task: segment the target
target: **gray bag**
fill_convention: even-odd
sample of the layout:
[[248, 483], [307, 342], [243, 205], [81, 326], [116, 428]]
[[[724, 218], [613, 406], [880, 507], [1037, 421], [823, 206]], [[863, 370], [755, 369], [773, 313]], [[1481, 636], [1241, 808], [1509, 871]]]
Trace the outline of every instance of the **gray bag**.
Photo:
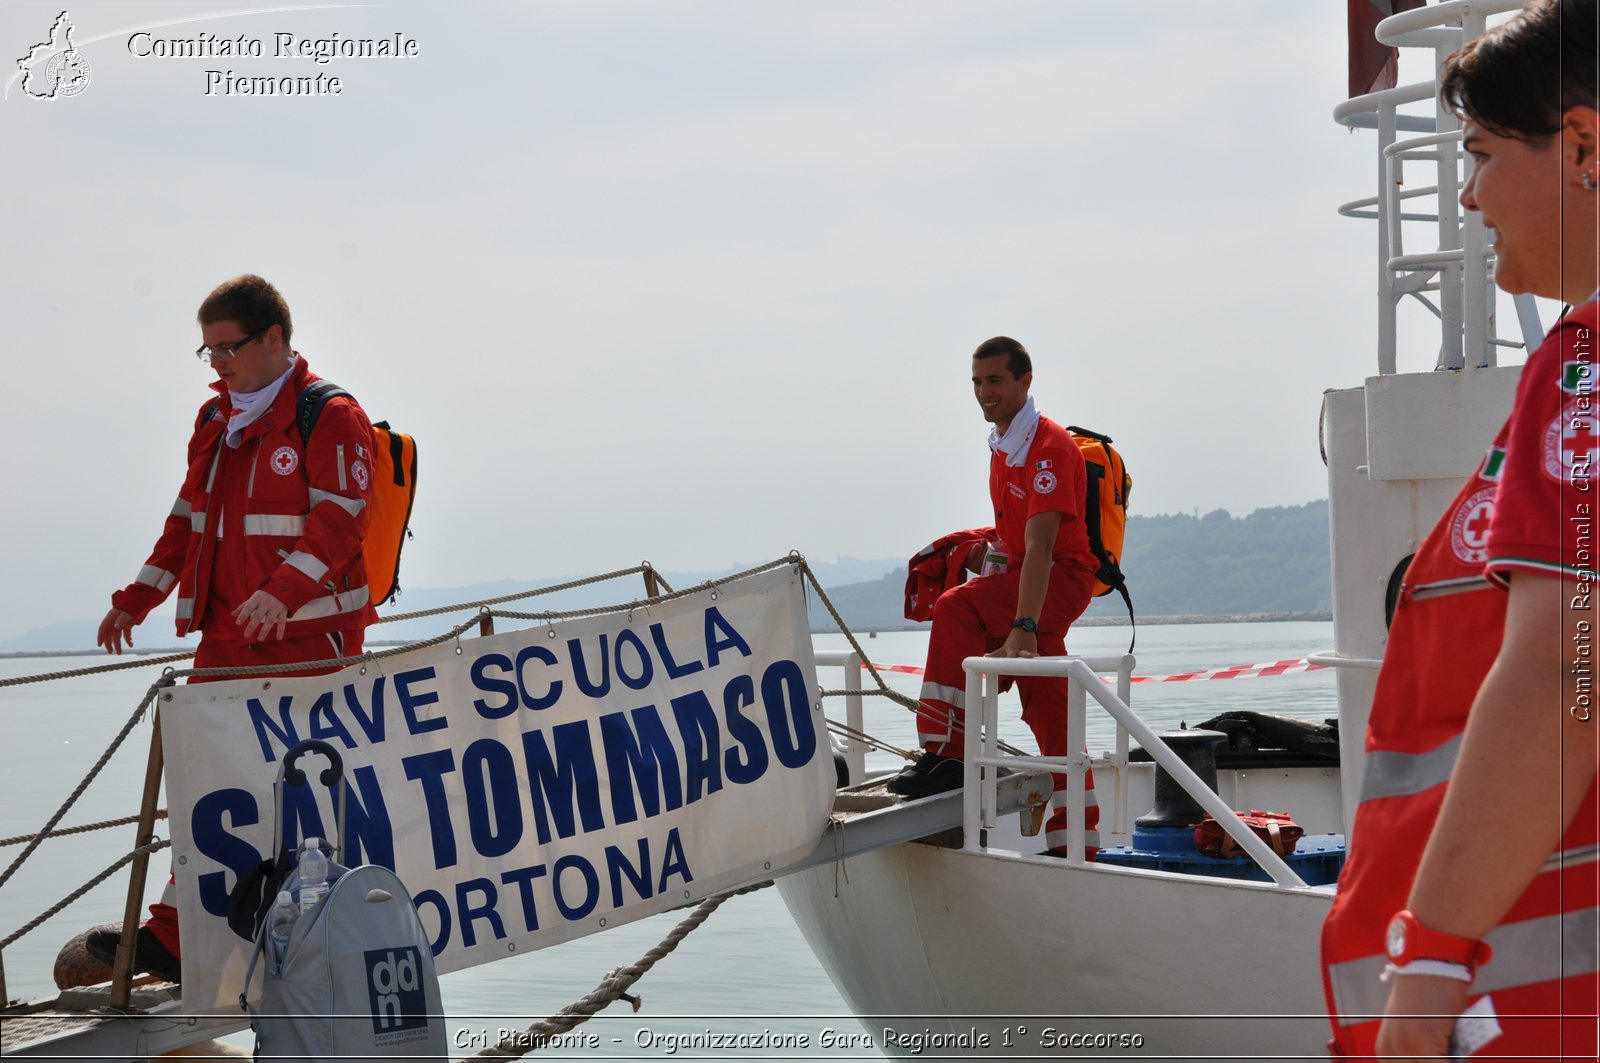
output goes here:
[[[447, 1043], [437, 978], [428, 938], [405, 886], [392, 872], [378, 865], [365, 865], [339, 874], [324, 901], [295, 921], [282, 962], [272, 954], [268, 927], [264, 923], [251, 958], [246, 987], [252, 981], [258, 961], [263, 961], [264, 978], [260, 1004], [251, 1010], [258, 1059], [319, 1061], [377, 1058], [446, 1060]], [[292, 874], [285, 888], [298, 893], [298, 875]]]
[[[264, 960], [261, 1000], [251, 1011], [256, 1058], [310, 1063], [316, 1061], [391, 1058], [446, 1061], [447, 1045], [440, 994], [429, 940], [406, 887], [392, 871], [374, 864], [347, 869], [330, 858], [327, 895], [311, 911], [296, 918], [281, 956], [272, 942], [270, 919], [260, 920], [240, 1002], [245, 1005], [258, 963]], [[284, 786], [310, 785], [305, 773], [294, 766], [303, 754], [320, 751], [332, 764], [319, 778], [336, 792], [335, 823], [342, 836], [345, 786], [339, 754], [325, 742], [309, 739], [286, 752], [280, 765], [273, 853], [279, 853], [284, 822], [282, 799]], [[299, 904], [301, 876], [293, 867], [281, 887]]]

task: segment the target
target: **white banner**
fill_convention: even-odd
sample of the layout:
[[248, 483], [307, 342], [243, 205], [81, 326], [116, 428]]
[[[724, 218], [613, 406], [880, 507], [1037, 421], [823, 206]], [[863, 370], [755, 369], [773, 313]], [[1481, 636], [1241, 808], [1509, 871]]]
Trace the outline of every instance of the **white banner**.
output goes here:
[[[831, 811], [835, 779], [806, 620], [800, 573], [786, 567], [667, 603], [420, 650], [318, 678], [240, 680], [175, 687], [160, 705], [184, 960], [185, 1003], [236, 1009], [249, 947], [226, 926], [228, 894], [239, 876], [270, 855], [274, 819], [273, 784], [283, 752], [302, 739], [323, 739], [340, 752], [349, 786], [342, 863], [380, 863], [394, 869], [412, 892], [442, 973], [589, 934], [765, 877], [813, 850]], [[300, 761], [313, 785], [287, 789], [285, 840], [334, 835], [331, 794], [315, 780], [326, 762], [314, 752]]]

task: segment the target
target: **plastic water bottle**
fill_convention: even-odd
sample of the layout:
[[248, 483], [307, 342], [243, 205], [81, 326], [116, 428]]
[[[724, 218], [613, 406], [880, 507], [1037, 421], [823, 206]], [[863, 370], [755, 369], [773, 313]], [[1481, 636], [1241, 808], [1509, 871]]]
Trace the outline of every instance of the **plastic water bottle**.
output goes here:
[[299, 915], [290, 892], [285, 890], [279, 892], [268, 917], [269, 937], [273, 959], [281, 965], [286, 956], [288, 942], [295, 922]]
[[311, 912], [329, 891], [327, 878], [329, 867], [327, 856], [323, 853], [318, 837], [307, 837], [304, 843], [298, 865], [300, 884], [300, 913]]

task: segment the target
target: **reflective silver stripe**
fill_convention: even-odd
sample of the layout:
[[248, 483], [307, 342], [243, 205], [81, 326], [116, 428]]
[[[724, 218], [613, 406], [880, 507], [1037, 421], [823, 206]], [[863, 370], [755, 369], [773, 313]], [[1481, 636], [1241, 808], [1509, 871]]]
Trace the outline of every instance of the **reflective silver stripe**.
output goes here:
[[247, 482], [247, 498], [253, 498], [253, 490], [256, 471], [259, 464], [259, 456], [263, 440], [259, 438], [255, 441], [254, 452], [251, 459], [249, 476]]
[[1367, 754], [1361, 799], [1362, 803], [1374, 799], [1417, 794], [1449, 780], [1458, 755], [1461, 739], [1459, 735], [1429, 751], [1417, 754], [1408, 754], [1391, 751], [1376, 751]]
[[308, 491], [310, 504], [312, 508], [323, 502], [331, 502], [343, 509], [352, 517], [359, 516], [367, 503], [359, 498], [353, 499], [334, 493], [313, 488]]
[[314, 581], [320, 583], [330, 567], [312, 554], [302, 551], [297, 551], [285, 557], [285, 563], [296, 568]]
[[942, 685], [925, 681], [920, 692], [920, 699], [924, 701], [940, 701], [959, 709], [965, 709], [964, 689]]
[[221, 447], [219, 443], [209, 470], [205, 489], [208, 496], [212, 491], [214, 486], [216, 474], [220, 459]]
[[192, 512], [189, 516], [191, 531], [197, 533], [202, 533], [205, 529], [207, 513], [203, 511], [199, 512]]
[[177, 602], [176, 615], [178, 619], [183, 620], [192, 619], [194, 610], [194, 598], [180, 598]]
[[173, 505], [170, 516], [181, 518], [187, 518], [191, 515], [192, 509], [190, 504], [187, 500], [180, 496]]
[[[1047, 831], [1045, 835], [1045, 842], [1048, 848], [1059, 849], [1066, 847], [1068, 839], [1066, 828]], [[1098, 830], [1085, 830], [1084, 835], [1085, 846], [1093, 846], [1098, 848], [1100, 844], [1100, 838]]]
[[175, 574], [157, 566], [147, 565], [141, 568], [135, 582], [152, 587], [163, 593], [167, 592], [175, 581]]
[[363, 587], [353, 591], [326, 596], [313, 599], [294, 612], [289, 618], [290, 621], [308, 620], [332, 616], [360, 609], [366, 605], [369, 597], [367, 588]]
[[303, 534], [306, 520], [305, 515], [261, 514], [246, 514], [243, 519], [243, 534], [249, 535], [290, 536], [298, 537]]
[[[1600, 909], [1588, 908], [1497, 926], [1485, 938], [1495, 952], [1492, 960], [1478, 971], [1470, 991], [1474, 995], [1501, 991], [1516, 987], [1593, 974], [1600, 969], [1595, 938], [1600, 929]], [[1379, 980], [1388, 957], [1376, 955], [1329, 966], [1329, 976], [1340, 1025], [1356, 1025], [1382, 1015], [1390, 988]]]
[[1493, 589], [1493, 584], [1484, 576], [1478, 575], [1431, 582], [1426, 584], [1419, 584], [1411, 589], [1412, 598], [1418, 600], [1445, 596], [1467, 592]]
[[345, 465], [344, 444], [341, 443], [336, 445], [336, 461], [338, 469], [339, 483], [339, 488], [342, 493], [348, 490], [348, 485]]

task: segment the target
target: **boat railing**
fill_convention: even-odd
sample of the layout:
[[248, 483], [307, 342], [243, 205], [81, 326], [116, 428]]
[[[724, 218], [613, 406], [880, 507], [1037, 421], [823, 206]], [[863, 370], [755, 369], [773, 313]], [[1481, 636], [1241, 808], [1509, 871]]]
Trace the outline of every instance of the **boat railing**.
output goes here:
[[861, 780], [865, 775], [865, 756], [867, 744], [858, 737], [865, 733], [862, 688], [863, 657], [852, 650], [816, 650], [814, 654], [815, 664], [824, 667], [838, 667], [843, 668], [845, 696], [847, 735], [845, 746], [846, 761], [850, 780]]
[[[1376, 128], [1378, 135], [1377, 195], [1341, 205], [1341, 215], [1378, 220], [1378, 371], [1381, 376], [1397, 373], [1397, 306], [1408, 295], [1422, 302], [1438, 318], [1442, 336], [1436, 369], [1495, 366], [1497, 347], [1534, 348], [1544, 334], [1532, 297], [1520, 294], [1514, 300], [1523, 341], [1501, 340], [1496, 334], [1495, 293], [1490, 270], [1492, 248], [1479, 214], [1460, 211], [1458, 169], [1462, 158], [1460, 121], [1437, 100], [1436, 77], [1355, 97], [1335, 107], [1334, 120], [1352, 128]], [[1393, 47], [1432, 48], [1435, 72], [1461, 43], [1483, 34], [1489, 16], [1520, 9], [1524, 0], [1453, 0], [1388, 17], [1377, 26], [1377, 40]], [[1438, 241], [1433, 249], [1406, 253], [1402, 242], [1404, 221], [1434, 222]], [[1431, 186], [1403, 190], [1405, 161], [1434, 162], [1436, 178]], [[1435, 196], [1435, 213], [1405, 213], [1402, 201]], [[1399, 108], [1433, 99], [1433, 116], [1400, 113]], [[1400, 131], [1425, 134], [1406, 140], [1397, 139]], [[1429, 302], [1423, 292], [1438, 292], [1438, 306]]]
[[[998, 679], [1002, 676], [1064, 677], [1069, 680], [1069, 734], [1082, 737], [1085, 733], [1088, 697], [1092, 697], [1117, 725], [1117, 751], [1097, 762], [1116, 768], [1115, 805], [1120, 816], [1124, 808], [1128, 741], [1131, 736], [1270, 876], [1280, 888], [1307, 889], [1307, 884], [1276, 852], [1251, 831], [1221, 797], [1202, 780], [1155, 731], [1135, 714], [1128, 701], [1134, 657], [1123, 655], [1119, 657], [967, 658], [962, 662], [966, 675], [967, 734], [964, 788], [963, 849], [986, 852], [985, 833], [996, 825], [996, 785], [1000, 769], [1064, 772], [1066, 776], [1066, 860], [1070, 863], [1085, 863], [1085, 774], [1093, 762], [1087, 752], [1077, 751], [1065, 756], [1019, 756], [1002, 754], [998, 748]], [[1117, 691], [1109, 690], [1099, 675], [1115, 671]]]
[[[1126, 835], [1129, 746], [1133, 739], [1254, 858], [1281, 888], [1308, 888], [1298, 874], [1246, 826], [1238, 816], [1130, 707], [1134, 655], [1124, 654], [1104, 657], [968, 658], [962, 663], [966, 673], [967, 735], [963, 801], [963, 849], [986, 852], [985, 833], [997, 825], [997, 783], [1000, 769], [1063, 772], [1066, 776], [1067, 862], [1084, 863], [1085, 772], [1092, 767], [1113, 770], [1112, 831]], [[1085, 735], [1088, 696], [1092, 696], [1111, 718], [1116, 727], [1113, 750], [1094, 758], [1082, 751], [1066, 756], [1031, 756], [1002, 753], [999, 748], [998, 678], [1004, 675], [1065, 677], [1069, 682], [1069, 735]], [[851, 780], [864, 778], [866, 745], [858, 736], [864, 734], [862, 656], [852, 650], [818, 650], [813, 657], [819, 667], [840, 667], [844, 670], [847, 736], [845, 753]], [[1114, 692], [1101, 679], [1100, 674], [1115, 675]]]

